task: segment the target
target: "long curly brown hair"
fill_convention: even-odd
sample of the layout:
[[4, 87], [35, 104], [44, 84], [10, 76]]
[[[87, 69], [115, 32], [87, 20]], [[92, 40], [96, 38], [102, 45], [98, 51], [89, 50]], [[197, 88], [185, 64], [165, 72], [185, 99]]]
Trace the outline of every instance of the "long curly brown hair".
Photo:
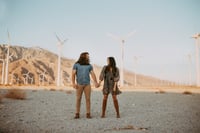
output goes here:
[[114, 73], [114, 76], [117, 70], [116, 63], [114, 57], [108, 57], [109, 63], [106, 67], [106, 70], [105, 71], [107, 72], [111, 70], [112, 68], [112, 72]]
[[79, 58], [77, 62], [75, 63], [79, 63], [81, 65], [89, 65], [90, 64], [90, 60], [87, 56], [90, 54], [88, 52], [84, 52], [82, 53], [81, 53]]

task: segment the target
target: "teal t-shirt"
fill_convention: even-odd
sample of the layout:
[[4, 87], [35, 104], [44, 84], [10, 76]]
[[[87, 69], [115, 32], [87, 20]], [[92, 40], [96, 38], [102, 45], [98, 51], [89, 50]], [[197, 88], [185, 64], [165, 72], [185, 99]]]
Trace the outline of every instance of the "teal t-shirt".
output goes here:
[[90, 83], [90, 73], [93, 69], [92, 65], [88, 64], [90, 65], [80, 65], [79, 63], [75, 63], [73, 67], [73, 70], [76, 70], [76, 80], [79, 85], [89, 85]]

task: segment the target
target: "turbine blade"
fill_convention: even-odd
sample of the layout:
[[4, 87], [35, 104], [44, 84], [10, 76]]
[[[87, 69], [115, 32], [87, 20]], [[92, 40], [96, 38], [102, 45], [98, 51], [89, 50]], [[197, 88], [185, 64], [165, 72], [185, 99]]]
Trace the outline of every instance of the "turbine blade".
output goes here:
[[133, 31], [131, 32], [124, 37], [125, 40], [133, 36], [136, 32], [137, 31]]
[[61, 43], [61, 41], [59, 37], [58, 37], [56, 33], [55, 34], [55, 35], [58, 41]]
[[69, 39], [65, 39], [62, 43], [63, 44]]
[[110, 33], [105, 34], [109, 37], [110, 37], [115, 40], [118, 41], [120, 41], [120, 38]]

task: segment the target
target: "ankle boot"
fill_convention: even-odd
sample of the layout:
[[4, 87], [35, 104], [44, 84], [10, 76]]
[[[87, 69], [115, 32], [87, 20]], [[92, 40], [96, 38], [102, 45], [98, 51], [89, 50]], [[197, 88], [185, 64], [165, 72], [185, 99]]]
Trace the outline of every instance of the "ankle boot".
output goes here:
[[80, 118], [79, 113], [76, 113], [74, 119], [79, 119]]
[[90, 114], [91, 113], [86, 113], [86, 118], [91, 119], [92, 118]]
[[116, 118], [120, 118], [119, 109], [118, 100], [113, 100], [115, 109], [117, 114], [116, 117]]
[[107, 102], [107, 100], [103, 100], [102, 107], [102, 113], [101, 118], [105, 118], [105, 114]]

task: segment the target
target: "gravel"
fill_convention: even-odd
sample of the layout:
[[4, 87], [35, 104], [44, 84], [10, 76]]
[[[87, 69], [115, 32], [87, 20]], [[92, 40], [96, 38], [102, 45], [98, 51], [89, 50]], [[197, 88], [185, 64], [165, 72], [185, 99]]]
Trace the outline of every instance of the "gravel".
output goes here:
[[92, 91], [91, 102], [91, 111], [92, 119], [87, 119], [85, 115], [86, 112], [85, 98], [83, 94], [81, 108], [80, 119], [74, 119], [76, 94], [74, 90], [69, 91], [59, 91], [39, 90], [35, 91], [29, 90], [25, 90], [28, 97], [24, 100], [16, 100], [4, 98], [0, 104], [0, 133], [79, 133], [77, 132], [86, 133], [125, 133], [176, 133], [200, 133], [200, 94], [196, 93], [188, 94], [188, 95], [181, 93], [171, 93], [167, 92], [163, 93], [145, 92], [124, 91], [121, 95], [118, 96], [121, 118], [117, 118], [113, 104], [111, 95], [109, 96], [107, 105], [106, 118], [101, 118], [102, 91]]

